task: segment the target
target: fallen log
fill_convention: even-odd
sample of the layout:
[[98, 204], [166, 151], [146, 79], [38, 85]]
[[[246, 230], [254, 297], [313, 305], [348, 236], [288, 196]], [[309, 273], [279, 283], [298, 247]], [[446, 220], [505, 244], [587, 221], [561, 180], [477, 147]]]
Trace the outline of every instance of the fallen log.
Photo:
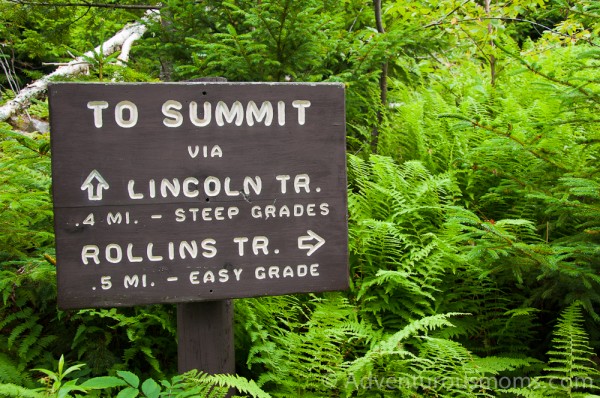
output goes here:
[[127, 25], [112, 37], [94, 49], [77, 58], [66, 64], [59, 67], [53, 72], [33, 82], [21, 90], [16, 97], [0, 107], [0, 121], [6, 121], [21, 111], [29, 107], [32, 99], [40, 96], [46, 91], [49, 82], [62, 77], [69, 77], [74, 76], [88, 72], [89, 65], [86, 61], [86, 57], [91, 58], [96, 54], [101, 52], [106, 56], [110, 55], [120, 50], [123, 50], [117, 59], [122, 62], [127, 62], [132, 43], [143, 35], [147, 28], [145, 23], [159, 16], [156, 11], [149, 11], [140, 21]]

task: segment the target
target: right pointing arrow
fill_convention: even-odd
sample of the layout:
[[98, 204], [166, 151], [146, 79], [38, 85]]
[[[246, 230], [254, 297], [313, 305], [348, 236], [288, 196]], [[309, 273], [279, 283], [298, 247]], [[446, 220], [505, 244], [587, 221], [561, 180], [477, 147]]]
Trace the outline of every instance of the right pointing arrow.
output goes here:
[[[308, 249], [307, 256], [310, 256], [317, 250], [325, 243], [325, 239], [324, 239], [311, 230], [307, 230], [307, 235], [298, 237], [298, 248], [302, 250]], [[312, 239], [316, 239], [316, 244], [309, 243], [314, 240]]]

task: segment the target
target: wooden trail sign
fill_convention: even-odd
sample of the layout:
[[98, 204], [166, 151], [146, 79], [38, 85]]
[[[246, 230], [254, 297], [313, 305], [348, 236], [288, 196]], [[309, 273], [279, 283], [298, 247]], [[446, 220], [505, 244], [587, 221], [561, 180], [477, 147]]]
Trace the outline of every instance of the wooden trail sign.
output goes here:
[[52, 166], [57, 253], [58, 301], [60, 308], [77, 308], [217, 300], [232, 298], [347, 289], [348, 283], [344, 92], [342, 84], [250, 83], [165, 83], [147, 84], [54, 83], [49, 88], [53, 162]]

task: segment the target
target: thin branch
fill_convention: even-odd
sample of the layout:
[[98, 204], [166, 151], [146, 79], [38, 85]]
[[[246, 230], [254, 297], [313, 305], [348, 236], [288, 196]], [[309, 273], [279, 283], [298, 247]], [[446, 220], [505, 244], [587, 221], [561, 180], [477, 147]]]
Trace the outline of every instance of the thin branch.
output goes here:
[[364, 5], [363, 5], [356, 16], [350, 27], [348, 31], [350, 33], [352, 32], [354, 27], [358, 20], [358, 19], [362, 13], [363, 9], [364, 9]]
[[450, 114], [441, 114], [437, 116], [440, 118], [450, 118], [462, 120], [469, 122], [473, 127], [480, 128], [487, 131], [491, 132], [499, 136], [505, 137], [521, 146], [524, 150], [528, 152], [535, 157], [559, 169], [564, 171], [568, 171], [566, 167], [562, 166], [553, 160], [541, 153], [530, 148], [529, 149], [529, 145], [512, 134], [510, 128], [506, 131], [501, 131], [493, 127], [485, 125], [462, 115]]
[[600, 14], [595, 14], [577, 10], [578, 9], [572, 8], [568, 8], [568, 11], [576, 14], [579, 15], [592, 18], [599, 19], [600, 19]]
[[[491, 83], [492, 87], [495, 86], [496, 76], [496, 59], [493, 53], [489, 55], [489, 61], [491, 77]], [[488, 33], [490, 36], [490, 45], [494, 48], [494, 42], [492, 37], [493, 33], [493, 26], [490, 19], [488, 23]], [[489, 18], [491, 14], [491, 7], [490, 0], [485, 0], [485, 12]]]
[[571, 119], [573, 120], [556, 121], [552, 123], [558, 125], [569, 124], [590, 123], [600, 123], [600, 119]]
[[457, 11], [463, 6], [472, 0], [465, 0], [465, 1], [443, 16], [437, 21], [430, 24], [424, 26], [424, 28], [428, 28], [433, 26], [437, 26], [442, 24], [445, 23], [444, 20]]
[[11, 59], [10, 63], [7, 57], [2, 50], [0, 45], [0, 64], [3, 70], [10, 88], [15, 94], [18, 94], [20, 90], [19, 84], [15, 77], [16, 75], [14, 68], [14, 64]]
[[488, 57], [488, 56], [485, 52], [484, 48], [481, 47], [475, 38], [467, 31], [461, 27], [458, 28], [473, 42], [473, 43], [481, 53], [482, 55], [486, 60], [487, 61], [491, 63], [491, 61]]
[[524, 59], [518, 55], [511, 52], [497, 43], [495, 43], [498, 48], [505, 53], [518, 61], [523, 65], [529, 70], [535, 74], [555, 83], [565, 86], [577, 91], [582, 94], [596, 103], [600, 103], [600, 96], [593, 92], [586, 90], [583, 85], [575, 85], [570, 82], [558, 79], [543, 72], [537, 68], [532, 65]]
[[[469, 18], [458, 20], [451, 23], [455, 24], [465, 22], [474, 22], [472, 21], [480, 22], [488, 20], [498, 20], [514, 22], [527, 23], [533, 26], [542, 28], [550, 33], [561, 36], [571, 38], [572, 36], [568, 34], [559, 32], [550, 27], [544, 25], [534, 21], [519, 18], [501, 17], [481, 17], [477, 18]], [[424, 29], [432, 27], [444, 25], [448, 23], [447, 21], [439, 20], [421, 27]], [[578, 39], [586, 42], [595, 47], [600, 47], [599, 45], [595, 43], [590, 39], [582, 38]]]
[[95, 3], [88, 2], [72, 3], [62, 3], [40, 2], [35, 1], [15, 0], [6, 0], [9, 2], [14, 4], [32, 6], [43, 6], [66, 7], [82, 7], [99, 8], [122, 9], [150, 10], [156, 10], [160, 9], [164, 7], [163, 5], [150, 5], [134, 4], [130, 5], [126, 4], [117, 4]]

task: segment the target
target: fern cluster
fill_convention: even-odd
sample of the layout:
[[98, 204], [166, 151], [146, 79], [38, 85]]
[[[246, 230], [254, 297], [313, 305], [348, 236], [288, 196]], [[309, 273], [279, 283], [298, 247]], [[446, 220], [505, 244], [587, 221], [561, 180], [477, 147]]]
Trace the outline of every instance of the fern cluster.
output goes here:
[[51, 304], [56, 294], [55, 283], [48, 283], [55, 277], [54, 265], [49, 262], [53, 259], [52, 208], [49, 193], [50, 180], [48, 151], [49, 147], [47, 135], [30, 137], [14, 133], [8, 125], [0, 125], [0, 229], [0, 292], [3, 304], [0, 310], [0, 382], [7, 382], [31, 385], [32, 379], [26, 370], [33, 365], [47, 363], [46, 352], [58, 337], [47, 326], [49, 311], [54, 311]]
[[552, 343], [552, 348], [547, 354], [549, 358], [543, 375], [532, 379], [527, 387], [508, 389], [508, 391], [522, 397], [598, 397], [592, 393], [598, 393], [600, 389], [598, 382], [600, 375], [596, 365], [592, 359], [595, 355], [589, 344], [588, 336], [583, 327], [582, 306], [580, 302], [575, 302], [563, 311], [555, 328]]
[[50, 369], [61, 354], [70, 352], [69, 360], [84, 360], [88, 364], [87, 373], [98, 376], [110, 370], [132, 370], [159, 378], [173, 372], [175, 365], [173, 359], [176, 355], [175, 312], [173, 306], [158, 306], [134, 309], [61, 312], [56, 309], [56, 265], [52, 227], [52, 205], [50, 193], [50, 159], [48, 135], [35, 134], [31, 136], [15, 132], [7, 125], [0, 125], [0, 173], [2, 181], [0, 195], [0, 291], [3, 305], [0, 309], [0, 382], [30, 387], [35, 385], [35, 376], [29, 369], [36, 367]]
[[[235, 332], [238, 376], [210, 376], [198, 373], [174, 376], [176, 352], [174, 307], [166, 306], [57, 312], [50, 187], [48, 135], [24, 135], [0, 124], [0, 297], [0, 395], [22, 397], [50, 396], [224, 396], [230, 388], [251, 396], [370, 397], [590, 397], [598, 395], [600, 274], [600, 65], [598, 7], [594, 1], [436, 2], [435, 7], [424, 1], [383, 2], [382, 27], [374, 28], [373, 3], [361, 0], [342, 1], [241, 0], [196, 2], [168, 0], [161, 3], [161, 21], [148, 27], [150, 32], [133, 51], [129, 78], [135, 78], [134, 68], [169, 81], [216, 74], [235, 80], [341, 81], [346, 84], [351, 289], [347, 292], [237, 300]], [[40, 33], [31, 31], [29, 41], [13, 28], [19, 18], [26, 20], [22, 5], [0, 6], [7, 23], [0, 29], [24, 49], [40, 42]], [[56, 22], [44, 15], [48, 28], [66, 25], [68, 10], [56, 8]], [[79, 8], [70, 16], [93, 27], [98, 25]], [[45, 104], [39, 101], [31, 111], [45, 118]], [[383, 64], [387, 65], [387, 87], [380, 86]], [[373, 131], [378, 134], [376, 154], [370, 152]], [[85, 40], [97, 41], [103, 32], [97, 28]], [[45, 42], [37, 57], [50, 51]], [[65, 369], [64, 363], [85, 362]], [[80, 48], [84, 39], [70, 42]]]

